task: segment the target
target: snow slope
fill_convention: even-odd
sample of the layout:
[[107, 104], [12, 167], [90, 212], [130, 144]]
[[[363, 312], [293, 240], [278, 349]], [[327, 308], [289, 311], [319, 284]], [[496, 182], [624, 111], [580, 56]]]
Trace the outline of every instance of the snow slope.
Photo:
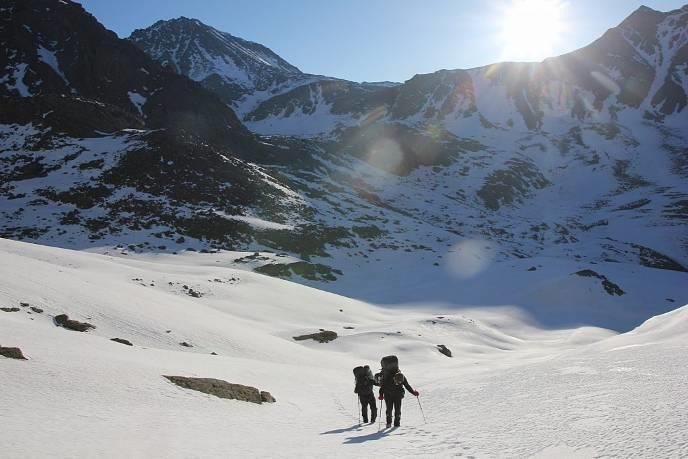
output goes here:
[[[654, 318], [625, 336], [594, 328], [547, 330], [530, 325], [526, 315], [514, 307], [457, 309], [447, 315], [429, 305], [391, 310], [224, 265], [194, 264], [194, 258], [156, 256], [142, 261], [46, 247], [0, 239], [0, 304], [10, 307], [25, 301], [46, 311], [38, 314], [22, 306], [19, 312], [0, 312], [0, 345], [21, 347], [29, 361], [0, 358], [0, 422], [4, 428], [0, 443], [3, 457], [72, 456], [127, 457], [277, 457], [347, 456], [585, 457], [606, 456], [681, 457], [688, 455], [686, 311], [688, 307]], [[392, 353], [398, 354], [409, 381], [420, 391], [427, 425], [413, 397], [406, 397], [401, 429], [378, 431], [377, 425], [359, 426], [355, 411], [351, 367], [365, 362], [374, 367], [381, 356]], [[270, 391], [278, 399], [276, 404], [257, 405], [220, 399], [174, 386], [161, 377], [165, 374], [218, 378]], [[97, 328], [84, 334], [55, 327], [51, 317], [61, 313], [93, 323]], [[341, 337], [330, 343], [296, 342], [290, 337], [321, 328], [337, 331]], [[451, 360], [437, 352], [435, 344], [445, 344], [454, 352]], [[108, 340], [117, 337], [131, 340], [131, 348]], [[187, 295], [183, 285], [202, 293], [199, 299]]]

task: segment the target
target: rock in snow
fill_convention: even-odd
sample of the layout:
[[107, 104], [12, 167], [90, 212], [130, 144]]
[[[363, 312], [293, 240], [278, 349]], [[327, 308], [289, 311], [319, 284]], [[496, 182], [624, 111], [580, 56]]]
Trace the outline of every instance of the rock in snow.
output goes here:
[[333, 331], [324, 330], [316, 333], [302, 335], [293, 337], [293, 339], [297, 341], [301, 341], [311, 339], [316, 341], [320, 343], [327, 343], [334, 340], [338, 337], [337, 333]]
[[59, 314], [61, 315], [55, 316], [54, 321], [56, 325], [70, 330], [81, 332], [85, 332], [96, 327], [90, 323], [77, 321], [75, 320], [69, 319], [68, 315], [64, 314]]
[[264, 402], [271, 403], [277, 401], [267, 392], [262, 392], [254, 387], [231, 383], [222, 380], [210, 378], [201, 378], [177, 376], [170, 376], [164, 375], [168, 380], [181, 387], [197, 391], [216, 396], [220, 398], [233, 399], [260, 404]]
[[448, 357], [452, 357], [452, 353], [451, 350], [444, 345], [440, 344], [442, 345], [437, 345], [439, 352]]
[[4, 347], [0, 346], [0, 355], [8, 358], [22, 360], [28, 360], [24, 356], [20, 348], [16, 347]]

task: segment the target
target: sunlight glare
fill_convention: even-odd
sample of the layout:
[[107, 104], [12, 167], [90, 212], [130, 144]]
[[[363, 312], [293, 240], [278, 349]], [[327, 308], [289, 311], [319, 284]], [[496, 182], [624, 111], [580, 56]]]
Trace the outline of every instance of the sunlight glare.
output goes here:
[[503, 48], [503, 60], [519, 60], [534, 61], [541, 60], [553, 54], [565, 28], [565, 23], [563, 17], [567, 4], [561, 0], [512, 0], [502, 13], [501, 29], [500, 38]]

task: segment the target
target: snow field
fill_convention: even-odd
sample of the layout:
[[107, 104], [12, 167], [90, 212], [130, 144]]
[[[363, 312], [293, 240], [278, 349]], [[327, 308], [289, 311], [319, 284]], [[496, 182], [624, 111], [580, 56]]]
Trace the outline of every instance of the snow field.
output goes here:
[[[388, 309], [238, 269], [191, 263], [166, 263], [163, 256], [146, 261], [112, 257], [1, 240], [0, 302], [9, 307], [24, 301], [46, 310], [41, 314], [20, 312], [0, 313], [0, 345], [21, 347], [29, 361], [0, 359], [2, 444], [3, 457], [72, 456], [133, 457], [246, 457], [379, 456], [554, 457], [636, 456], [643, 457], [681, 457], [688, 454], [686, 335], [686, 307], [652, 319], [634, 331], [621, 335], [591, 327], [551, 330], [534, 327], [516, 307], [466, 309], [434, 314], [431, 306]], [[376, 370], [380, 356], [396, 353], [411, 384], [419, 390], [428, 423], [424, 424], [416, 399], [408, 395], [403, 403], [402, 428], [378, 432], [377, 425], [358, 426], [351, 367], [366, 363]], [[272, 392], [278, 403], [259, 405], [224, 399], [180, 388], [161, 377], [166, 374], [218, 378]], [[60, 313], [95, 324], [97, 328], [82, 334], [56, 327], [51, 317]], [[341, 337], [327, 344], [292, 341], [291, 336], [320, 329], [335, 330]], [[446, 344], [455, 354], [450, 360], [435, 349], [435, 344]], [[113, 336], [131, 340], [133, 348], [109, 341]], [[203, 294], [199, 299], [188, 295], [183, 284]], [[192, 348], [178, 345], [185, 340]]]

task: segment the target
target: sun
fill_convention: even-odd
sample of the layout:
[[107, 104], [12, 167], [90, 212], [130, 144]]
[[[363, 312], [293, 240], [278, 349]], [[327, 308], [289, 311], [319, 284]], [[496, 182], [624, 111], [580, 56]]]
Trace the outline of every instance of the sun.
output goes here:
[[564, 15], [567, 4], [562, 0], [511, 0], [502, 12], [500, 39], [503, 50], [503, 60], [517, 60], [534, 61], [541, 60], [552, 55], [561, 39], [565, 28]]

